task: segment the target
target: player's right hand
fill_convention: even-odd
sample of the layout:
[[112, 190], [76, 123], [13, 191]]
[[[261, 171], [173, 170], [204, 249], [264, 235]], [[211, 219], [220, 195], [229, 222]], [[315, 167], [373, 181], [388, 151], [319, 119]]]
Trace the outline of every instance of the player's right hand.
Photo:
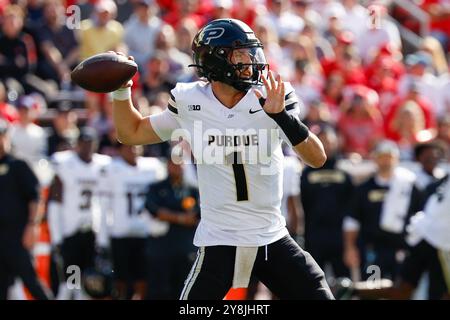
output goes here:
[[[134, 81], [130, 80], [128, 81], [121, 86], [121, 88], [123, 88], [132, 87], [133, 83], [133, 82]], [[119, 52], [113, 51], [109, 50], [111, 51], [108, 51], [108, 53], [114, 53], [118, 55], [125, 56], [126, 56], [123, 52]], [[134, 61], [134, 57], [132, 56], [128, 56], [128, 60]]]

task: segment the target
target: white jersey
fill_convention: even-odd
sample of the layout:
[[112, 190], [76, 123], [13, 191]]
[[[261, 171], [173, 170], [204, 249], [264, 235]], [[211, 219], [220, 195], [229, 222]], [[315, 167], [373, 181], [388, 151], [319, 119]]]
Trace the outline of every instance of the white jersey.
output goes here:
[[86, 230], [97, 229], [99, 225], [100, 219], [99, 185], [101, 169], [110, 162], [110, 157], [104, 155], [94, 154], [90, 163], [86, 163], [80, 159], [76, 152], [72, 151], [56, 152], [53, 157], [53, 161], [55, 173], [62, 182], [62, 199], [60, 215], [60, 225], [63, 239], [70, 236], [81, 230]]
[[133, 166], [127, 163], [121, 158], [116, 158], [104, 169], [101, 180], [102, 198], [102, 214], [101, 237], [100, 244], [107, 240], [104, 237], [122, 238], [127, 237], [147, 237], [149, 232], [147, 215], [142, 214], [144, 208], [146, 195], [149, 185], [157, 181], [164, 179], [166, 175], [166, 167], [158, 158], [144, 157], [137, 158], [137, 165]]
[[[282, 139], [289, 143], [278, 126], [263, 110], [252, 88], [234, 107], [230, 109], [221, 104], [214, 95], [209, 83], [199, 81], [192, 83], [179, 83], [171, 92], [168, 109], [162, 114], [150, 117], [153, 128], [162, 140], [172, 139], [178, 141], [178, 136], [183, 136], [189, 142], [197, 164], [197, 169], [201, 210], [201, 219], [194, 238], [194, 244], [198, 246], [227, 245], [238, 246], [262, 246], [276, 241], [288, 234], [285, 220], [280, 211], [283, 185], [283, 155], [281, 147]], [[288, 112], [298, 115], [299, 103], [290, 84], [286, 83], [286, 97], [285, 106]], [[233, 159], [243, 160], [233, 165]], [[265, 94], [264, 87], [257, 88]]]

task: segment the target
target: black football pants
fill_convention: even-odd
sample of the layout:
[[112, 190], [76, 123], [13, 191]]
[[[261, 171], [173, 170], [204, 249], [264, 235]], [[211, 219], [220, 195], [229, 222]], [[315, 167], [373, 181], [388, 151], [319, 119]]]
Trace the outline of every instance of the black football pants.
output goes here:
[[[252, 273], [257, 278], [271, 290], [279, 299], [296, 299], [323, 300], [334, 299], [329, 287], [325, 280], [324, 273], [309, 253], [305, 251], [288, 235], [283, 238], [266, 246], [259, 247]], [[185, 283], [180, 299], [185, 300], [203, 300], [212, 299], [216, 300], [223, 299], [232, 285], [234, 270], [236, 247], [232, 246], [209, 246], [199, 248], [197, 258]]]
[[0, 236], [0, 300], [6, 300], [7, 298], [8, 288], [13, 284], [16, 277], [20, 277], [23, 283], [33, 297], [38, 300], [47, 300], [48, 297], [38, 279], [32, 263], [32, 258], [29, 252], [22, 246], [20, 237], [6, 237]]

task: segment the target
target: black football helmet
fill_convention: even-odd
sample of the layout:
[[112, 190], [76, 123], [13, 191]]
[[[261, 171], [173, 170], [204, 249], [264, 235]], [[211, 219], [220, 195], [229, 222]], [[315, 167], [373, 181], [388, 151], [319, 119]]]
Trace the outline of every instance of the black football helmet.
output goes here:
[[[203, 27], [193, 39], [192, 47], [194, 63], [191, 66], [197, 67], [197, 72], [200, 77], [204, 77], [211, 81], [211, 80], [223, 82], [232, 86], [240, 91], [246, 91], [253, 85], [263, 84], [260, 79], [261, 74], [264, 70], [268, 71], [268, 66], [263, 51], [263, 46], [249, 26], [240, 20], [232, 19], [218, 19], [212, 21]], [[238, 62], [233, 61], [236, 51], [240, 55], [244, 54], [246, 57]], [[251, 68], [251, 76], [244, 76], [248, 69]]]
[[93, 299], [108, 299], [113, 297], [113, 275], [111, 271], [95, 268], [88, 268], [83, 272], [82, 279], [82, 286], [85, 292]]

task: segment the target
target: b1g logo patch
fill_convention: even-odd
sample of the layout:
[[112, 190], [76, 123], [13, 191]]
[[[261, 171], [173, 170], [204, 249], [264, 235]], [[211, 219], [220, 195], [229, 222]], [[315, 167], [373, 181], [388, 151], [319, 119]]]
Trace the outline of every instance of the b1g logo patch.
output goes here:
[[207, 46], [209, 44], [212, 39], [216, 39], [221, 37], [224, 34], [225, 30], [226, 29], [219, 27], [215, 27], [217, 28], [210, 28], [204, 31], [204, 42]]

